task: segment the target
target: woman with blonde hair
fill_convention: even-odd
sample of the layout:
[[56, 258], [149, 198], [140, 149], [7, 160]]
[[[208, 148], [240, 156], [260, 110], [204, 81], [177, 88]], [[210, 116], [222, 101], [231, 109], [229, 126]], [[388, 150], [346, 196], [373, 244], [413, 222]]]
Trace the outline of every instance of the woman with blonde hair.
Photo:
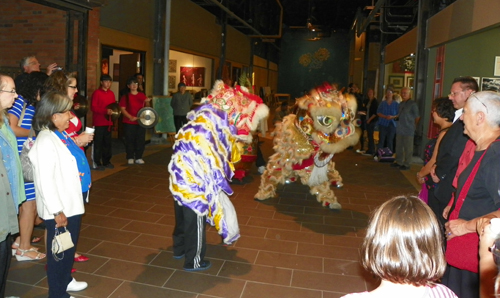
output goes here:
[[393, 297], [420, 298], [452, 298], [457, 297], [449, 288], [437, 283], [446, 270], [443, 245], [443, 236], [438, 221], [430, 208], [418, 198], [414, 197], [399, 196], [391, 199], [383, 204], [374, 212], [367, 230], [366, 236], [362, 246], [361, 258], [362, 266], [375, 276], [381, 279], [381, 284], [374, 291], [349, 294], [343, 297], [349, 298], [360, 297], [382, 297], [389, 298]]

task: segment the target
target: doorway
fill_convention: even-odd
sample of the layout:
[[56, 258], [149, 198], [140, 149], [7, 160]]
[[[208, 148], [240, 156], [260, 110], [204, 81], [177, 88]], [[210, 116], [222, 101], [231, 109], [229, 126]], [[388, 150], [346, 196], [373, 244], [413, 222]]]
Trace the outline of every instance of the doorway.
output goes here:
[[[115, 94], [117, 103], [119, 101], [121, 96], [127, 93], [127, 80], [134, 75], [138, 73], [143, 74], [144, 81], [143, 84], [145, 84], [145, 52], [131, 49], [125, 49], [102, 45], [101, 52], [101, 73], [110, 75], [112, 79], [112, 83], [110, 89]], [[121, 139], [123, 137], [122, 120], [118, 119], [113, 127], [112, 137]], [[148, 94], [146, 89], [144, 93]]]

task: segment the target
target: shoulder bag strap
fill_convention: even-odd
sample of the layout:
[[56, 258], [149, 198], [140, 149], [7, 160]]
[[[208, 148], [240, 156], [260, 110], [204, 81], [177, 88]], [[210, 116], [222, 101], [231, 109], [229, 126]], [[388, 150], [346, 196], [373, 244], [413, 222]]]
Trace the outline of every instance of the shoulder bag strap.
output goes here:
[[27, 102], [23, 100], [24, 101], [23, 106], [22, 113], [21, 111], [20, 117], [18, 123], [18, 127], [21, 127], [23, 119], [24, 119], [25, 114], [27, 107]]
[[[477, 173], [482, 160], [489, 148], [489, 146], [483, 153], [479, 159], [474, 166], [463, 187], [460, 192], [459, 196], [456, 202], [456, 205], [453, 211], [450, 216], [450, 219], [454, 219], [458, 218], [459, 213], [465, 199], [472, 184]], [[454, 216], [452, 218], [452, 215], [456, 215]], [[498, 141], [493, 141], [496, 142]]]
[[32, 126], [29, 132], [28, 138], [31, 139], [33, 138], [34, 132], [33, 126]]

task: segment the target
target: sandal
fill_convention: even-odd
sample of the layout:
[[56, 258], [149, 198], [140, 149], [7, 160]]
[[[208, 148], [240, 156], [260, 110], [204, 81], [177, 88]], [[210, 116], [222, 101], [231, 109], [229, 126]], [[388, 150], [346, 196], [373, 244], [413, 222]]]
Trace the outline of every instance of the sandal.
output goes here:
[[[17, 254], [17, 252], [15, 256], [17, 260], [18, 261], [31, 261], [40, 260], [46, 257], [46, 255], [37, 251], [36, 249], [23, 250], [23, 249], [18, 248], [17, 251], [21, 252], [21, 254]], [[29, 253], [31, 252], [35, 252], [37, 255], [33, 258], [25, 254]]]
[[[19, 247], [19, 243], [15, 242], [14, 241], [11, 247], [12, 251], [12, 256], [15, 256], [16, 254], [16, 252]], [[38, 248], [34, 247], [32, 247], [28, 250], [33, 251], [38, 251]]]

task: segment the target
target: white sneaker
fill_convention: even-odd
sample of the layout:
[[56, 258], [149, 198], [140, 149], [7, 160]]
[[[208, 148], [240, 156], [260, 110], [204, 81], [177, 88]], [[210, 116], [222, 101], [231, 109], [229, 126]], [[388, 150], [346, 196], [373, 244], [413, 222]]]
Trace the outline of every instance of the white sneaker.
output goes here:
[[68, 284], [67, 289], [68, 292], [72, 292], [81, 291], [87, 288], [88, 286], [89, 285], [85, 282], [79, 282], [77, 281], [73, 278], [71, 282]]
[[128, 163], [129, 165], [134, 164], [134, 160], [132, 159], [128, 159]]
[[144, 160], [142, 159], [136, 159], [135, 162], [137, 164], [145, 164]]

